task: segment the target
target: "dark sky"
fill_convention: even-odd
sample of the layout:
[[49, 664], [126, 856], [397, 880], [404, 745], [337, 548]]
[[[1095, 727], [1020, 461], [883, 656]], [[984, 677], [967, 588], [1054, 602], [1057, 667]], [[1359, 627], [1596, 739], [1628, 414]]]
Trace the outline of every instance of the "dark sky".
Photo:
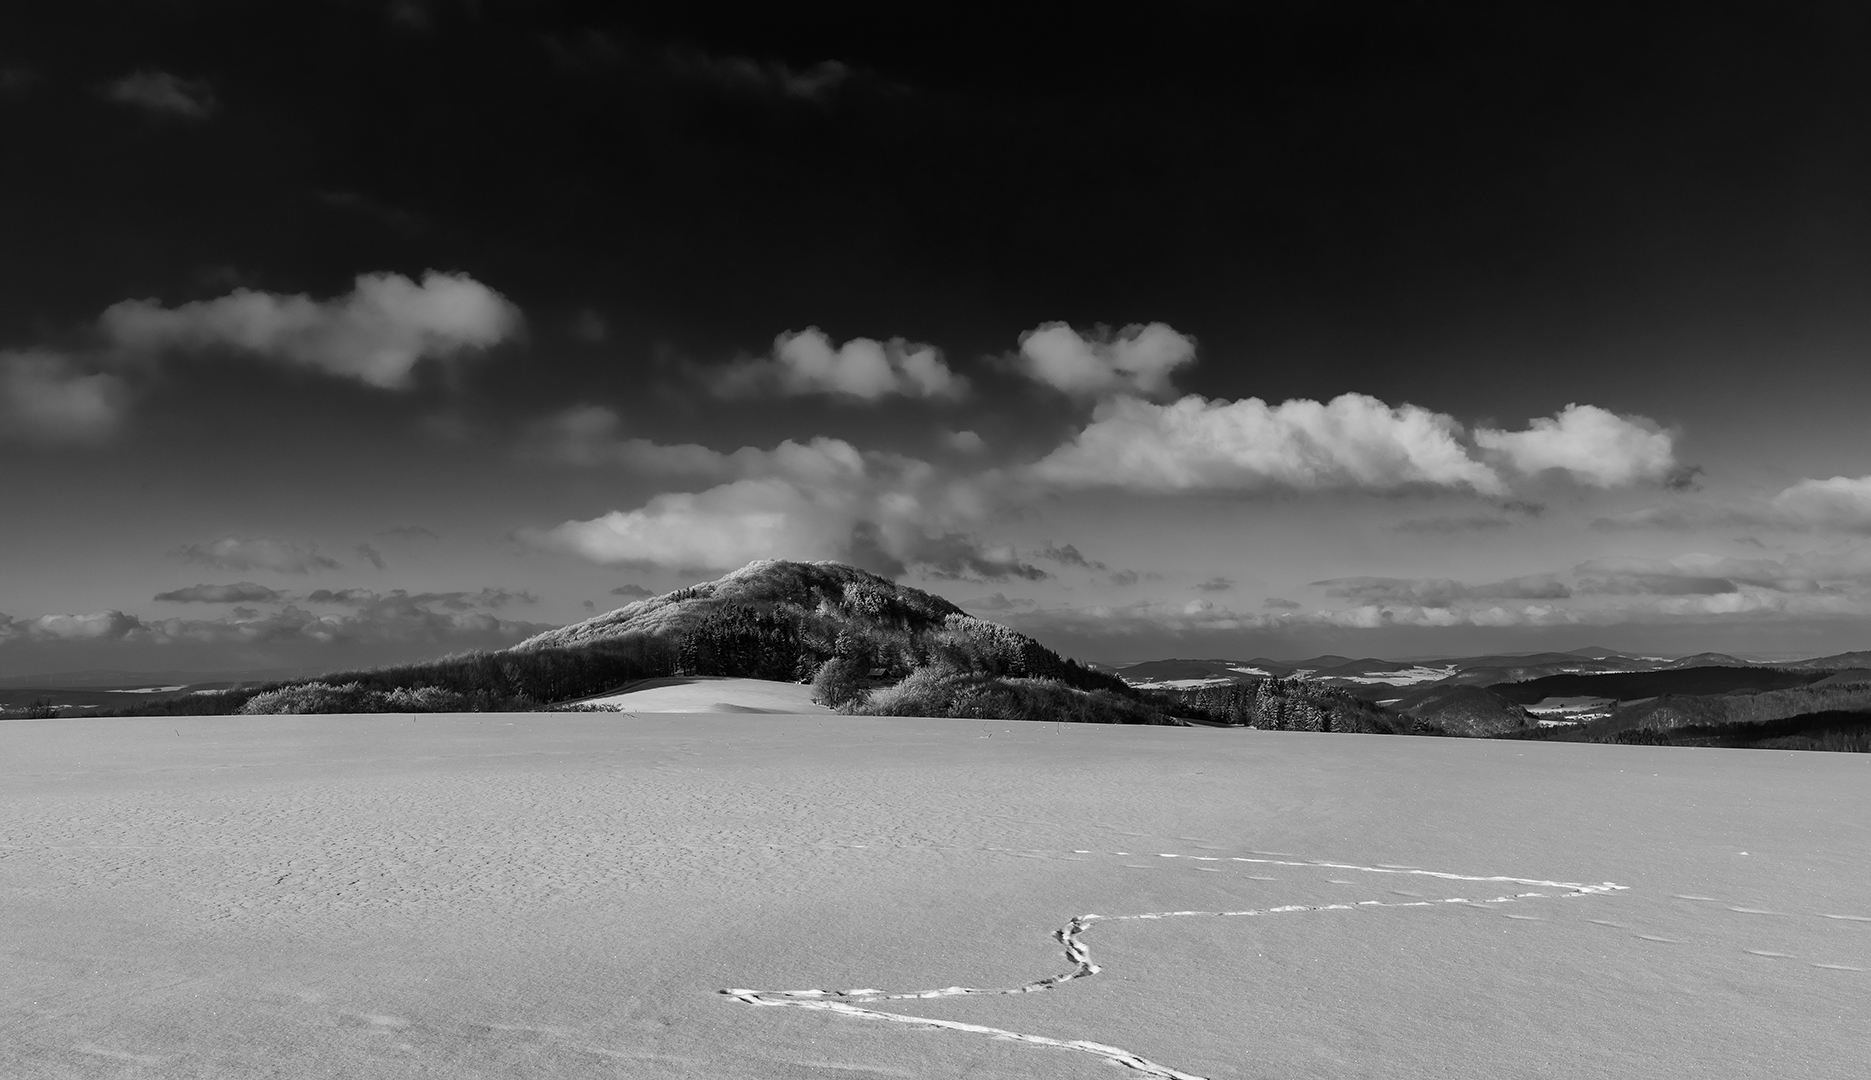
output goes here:
[[[735, 556], [863, 557], [865, 528], [884, 528], [875, 563], [966, 600], [1005, 600], [1005, 616], [1097, 657], [1168, 652], [1339, 646], [1363, 629], [1393, 654], [1534, 632], [1668, 649], [1711, 635], [1766, 653], [1791, 625], [1827, 644], [1851, 637], [1871, 488], [1798, 486], [1871, 473], [1860, 417], [1871, 394], [1871, 22], [1852, 6], [1718, 15], [1711, 6], [1483, 15], [1419, 5], [1149, 4], [1115, 17], [984, 4], [895, 9], [457, 2], [260, 5], [176, 2], [15, 6], [0, 13], [0, 350], [4, 350], [0, 498], [28, 510], [0, 525], [3, 669], [48, 662], [157, 664], [186, 650], [201, 663], [317, 658], [317, 623], [365, 658], [453, 644], [463, 621], [408, 627], [306, 599], [322, 585], [441, 596], [502, 587], [537, 599], [483, 614], [478, 643], [614, 605], [617, 581], [667, 588]], [[1447, 418], [1473, 460], [1505, 468], [1476, 430], [1520, 431], [1577, 403], [1668, 440], [1639, 466], [1602, 464], [1638, 444], [1600, 424], [1599, 441], [1512, 459], [1502, 484], [1379, 466], [1347, 426], [1204, 412], [1167, 452], [1200, 475], [1179, 486], [1035, 470], [1124, 405], [1329, 402], [1349, 393]], [[733, 365], [774, 364], [775, 338], [815, 326], [829, 339], [931, 344], [967, 392], [873, 394], [786, 384], [777, 365], [731, 392]], [[345, 366], [408, 310], [333, 331], [363, 274], [422, 283], [432, 269], [486, 291], [487, 338], [429, 330], [383, 386]], [[1127, 326], [1161, 324], [1190, 344], [1169, 382], [1068, 392], [1022, 365], [1023, 334], [1065, 322], [1104, 364]], [[626, 442], [727, 451], [835, 438], [865, 462], [854, 481], [750, 457], [675, 468]], [[1561, 580], [1568, 597], [1347, 593], [1339, 578], [1466, 582], [1473, 576]], [[270, 574], [289, 627], [240, 631], [279, 614], [146, 599], [160, 592]], [[1590, 593], [1599, 559], [1650, 560], [1617, 573], [1720, 579], [1700, 609], [1639, 582]], [[176, 554], [227, 538], [326, 550], [334, 569]], [[680, 525], [741, 536], [687, 561], [641, 531]], [[85, 639], [40, 617], [111, 610], [138, 624]], [[554, 528], [610, 515], [626, 539], [595, 548]], [[563, 419], [583, 408], [609, 449], [566, 450]], [[128, 300], [169, 321], [133, 334], [103, 315]], [[73, 435], [52, 404], [94, 391], [102, 402]], [[1313, 462], [1282, 473], [1229, 438]], [[240, 295], [287, 323], [230, 323]], [[800, 533], [804, 513], [835, 522], [837, 536]], [[726, 517], [670, 517], [690, 497]], [[917, 511], [871, 505], [913, 487]], [[1084, 565], [1036, 555], [1069, 542]]]

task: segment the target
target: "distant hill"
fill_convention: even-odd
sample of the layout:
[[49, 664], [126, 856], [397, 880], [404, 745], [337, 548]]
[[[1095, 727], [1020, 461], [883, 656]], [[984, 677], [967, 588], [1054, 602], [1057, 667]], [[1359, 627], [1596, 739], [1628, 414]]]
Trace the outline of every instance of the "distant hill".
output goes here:
[[1447, 734], [1461, 736], [1491, 736], [1535, 727], [1537, 722], [1522, 706], [1494, 689], [1464, 684], [1429, 686], [1407, 695], [1392, 704], [1390, 708]]
[[1162, 707], [1115, 677], [1064, 657], [1010, 628], [971, 617], [947, 600], [841, 563], [761, 560], [726, 575], [541, 634], [505, 650], [353, 672], [194, 699], [151, 703], [141, 711], [294, 712], [395, 712], [525, 710], [602, 695], [638, 680], [676, 675], [721, 676], [813, 684], [816, 699], [854, 711], [1117, 723], [1175, 723]]
[[1806, 685], [1827, 677], [1825, 671], [1800, 671], [1763, 667], [1702, 666], [1674, 667], [1654, 671], [1599, 674], [1559, 674], [1526, 681], [1495, 684], [1488, 689], [1519, 705], [1532, 705], [1551, 697], [1596, 697], [1627, 701], [1666, 695], [1705, 695], [1780, 690]]

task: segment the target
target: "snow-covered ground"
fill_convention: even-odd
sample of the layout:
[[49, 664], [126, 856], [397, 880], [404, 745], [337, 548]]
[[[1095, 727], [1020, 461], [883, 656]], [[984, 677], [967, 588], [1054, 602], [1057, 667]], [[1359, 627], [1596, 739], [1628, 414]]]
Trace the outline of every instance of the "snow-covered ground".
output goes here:
[[1139, 1077], [1840, 1078], [1862, 1076], [1871, 969], [1871, 869], [1860, 834], [1871, 813], [1871, 756], [835, 716], [562, 714], [94, 719], [0, 727], [0, 1076], [49, 1077], [627, 1077], [805, 1080], [947, 1077], [1085, 1080], [1117, 1060]]
[[1618, 703], [1616, 699], [1590, 696], [1572, 696], [1568, 697], [1548, 697], [1537, 703], [1525, 706], [1527, 712], [1537, 718], [1540, 726], [1556, 726], [1576, 724], [1606, 717], [1612, 714]]
[[603, 695], [584, 700], [584, 704], [606, 706], [629, 712], [723, 713], [814, 713], [827, 711], [812, 700], [812, 689], [810, 685], [754, 679], [701, 676], [679, 676], [654, 680], [623, 693]]
[[1380, 685], [1407, 686], [1441, 681], [1455, 675], [1455, 667], [1434, 668], [1420, 665], [1412, 668], [1368, 676], [1337, 676], [1341, 681], [1365, 685]]
[[1199, 689], [1212, 687], [1233, 685], [1235, 680], [1225, 677], [1207, 677], [1203, 678], [1192, 678], [1138, 681], [1128, 683], [1135, 688], [1143, 690], [1176, 690]]

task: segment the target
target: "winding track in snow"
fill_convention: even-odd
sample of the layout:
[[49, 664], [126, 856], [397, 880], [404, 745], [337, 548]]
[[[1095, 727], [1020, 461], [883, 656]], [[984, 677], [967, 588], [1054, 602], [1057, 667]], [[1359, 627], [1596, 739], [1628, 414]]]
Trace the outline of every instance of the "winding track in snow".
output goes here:
[[[857, 1019], [877, 1020], [986, 1036], [995, 1039], [1089, 1054], [1156, 1080], [1210, 1080], [1154, 1061], [1119, 1047], [1086, 1040], [1068, 1040], [969, 1023], [908, 1015], [864, 1007], [861, 1003], [974, 995], [1017, 995], [1056, 989], [1072, 981], [1097, 975], [1102, 969], [1092, 961], [1082, 937], [1094, 923], [1198, 917], [1262, 916], [1369, 908], [1413, 908], [1455, 904], [1501, 904], [1541, 898], [1568, 898], [1602, 895], [1629, 888], [1612, 882], [1593, 884], [1494, 875], [1476, 876], [1398, 866], [1365, 866], [1345, 863], [1234, 856], [1202, 856], [1159, 852], [1155, 857], [1206, 862], [1227, 862], [1392, 875], [1412, 875], [1458, 882], [1526, 886], [1539, 889], [1480, 899], [1460, 897], [1398, 902], [1378, 900], [1223, 911], [1170, 911], [1120, 915], [1083, 914], [1051, 934], [1064, 948], [1070, 970], [1015, 987], [991, 988], [953, 986], [925, 991], [893, 992], [868, 988], [837, 991], [818, 989], [788, 990], [722, 989], [722, 995], [750, 1006], [797, 1008], [828, 1012]], [[1112, 856], [1135, 857], [1129, 852], [1106, 852]], [[1071, 854], [1088, 855], [1091, 851], [1075, 850]]]

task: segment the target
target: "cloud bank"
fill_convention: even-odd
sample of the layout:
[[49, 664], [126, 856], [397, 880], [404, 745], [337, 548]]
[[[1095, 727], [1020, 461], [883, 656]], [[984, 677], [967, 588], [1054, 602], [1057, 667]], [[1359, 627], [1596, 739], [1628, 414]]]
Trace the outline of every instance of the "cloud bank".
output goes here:
[[358, 381], [384, 389], [405, 389], [413, 383], [412, 370], [421, 359], [450, 360], [466, 351], [490, 348], [519, 334], [522, 322], [518, 308], [498, 293], [466, 275], [428, 271], [419, 283], [396, 273], [360, 274], [350, 294], [321, 302], [303, 294], [284, 295], [239, 288], [225, 297], [167, 308], [153, 300], [126, 300], [110, 306], [100, 318], [100, 328], [113, 344], [125, 352], [144, 353], [166, 350], [226, 349]]
[[658, 566], [688, 570], [735, 568], [757, 558], [838, 559], [895, 575], [914, 565], [933, 575], [989, 579], [1045, 577], [1009, 547], [981, 545], [970, 534], [989, 509], [986, 485], [978, 479], [947, 479], [926, 462], [898, 455], [862, 452], [842, 440], [821, 437], [802, 444], [787, 440], [770, 450], [747, 447], [725, 453], [698, 446], [665, 447], [639, 440], [581, 444], [577, 453], [587, 460], [616, 461], [642, 470], [684, 474], [717, 483], [701, 491], [671, 491], [656, 495], [640, 507], [519, 534], [526, 543], [569, 552], [602, 564]]
[[952, 372], [935, 346], [909, 342], [901, 337], [883, 341], [856, 337], [839, 346], [815, 326], [802, 331], [779, 334], [768, 357], [740, 361], [721, 372], [714, 382], [713, 390], [724, 397], [825, 395], [874, 402], [889, 396], [957, 400], [968, 394], [968, 380]]
[[1081, 334], [1062, 322], [1051, 322], [1022, 334], [1015, 367], [1032, 379], [1074, 397], [1101, 397], [1121, 394], [1154, 397], [1172, 393], [1171, 372], [1195, 360], [1196, 340], [1162, 323], [1132, 324], [1114, 333], [1100, 326], [1089, 335]]
[[199, 584], [156, 594], [152, 599], [162, 602], [191, 603], [266, 603], [279, 602], [285, 598], [284, 593], [252, 582], [239, 582], [225, 585]]
[[[1348, 393], [1324, 402], [1296, 398], [1274, 406], [1256, 397], [1228, 402], [1190, 395], [1164, 405], [1125, 395], [1100, 401], [1085, 429], [1033, 465], [1029, 474], [1042, 482], [1068, 488], [1114, 487], [1141, 493], [1359, 490], [1387, 491], [1416, 486], [1504, 496], [1512, 490], [1507, 476], [1472, 453], [1455, 418], [1410, 404], [1393, 407], [1369, 395]], [[1572, 405], [1556, 418], [1537, 418], [1525, 432], [1478, 431], [1474, 441], [1513, 472], [1530, 477], [1556, 468], [1596, 488], [1666, 480], [1677, 474], [1672, 437], [1642, 417], [1621, 417], [1596, 407]]]
[[1501, 457], [1514, 469], [1529, 476], [1549, 471], [1562, 471], [1579, 482], [1601, 488], [1623, 487], [1645, 482], [1665, 482], [1678, 472], [1672, 437], [1646, 418], [1620, 416], [1597, 406], [1570, 404], [1555, 417], [1533, 419], [1527, 431], [1515, 432], [1482, 428], [1473, 433], [1476, 445]]
[[1388, 489], [1414, 484], [1504, 495], [1507, 486], [1493, 469], [1471, 457], [1461, 441], [1461, 427], [1450, 417], [1411, 405], [1393, 408], [1367, 395], [1344, 394], [1327, 403], [1297, 399], [1273, 407], [1257, 397], [1228, 402], [1191, 395], [1166, 405], [1123, 396], [1099, 403], [1087, 428], [1032, 466], [1032, 475], [1043, 482], [1069, 488], [1108, 486], [1143, 492]]
[[178, 549], [174, 554], [183, 560], [227, 571], [244, 571], [263, 569], [286, 574], [303, 574], [316, 571], [342, 569], [342, 564], [317, 552], [316, 547], [273, 538], [244, 538], [230, 535], [207, 544], [191, 544]]
[[79, 444], [104, 442], [117, 431], [124, 419], [129, 391], [121, 378], [108, 373], [82, 373], [64, 356], [35, 350], [31, 352], [0, 352], [0, 439], [43, 444]]
[[140, 70], [110, 83], [105, 89], [105, 96], [113, 101], [154, 113], [196, 120], [205, 119], [214, 112], [218, 104], [211, 87], [206, 81], [185, 79], [161, 70]]

